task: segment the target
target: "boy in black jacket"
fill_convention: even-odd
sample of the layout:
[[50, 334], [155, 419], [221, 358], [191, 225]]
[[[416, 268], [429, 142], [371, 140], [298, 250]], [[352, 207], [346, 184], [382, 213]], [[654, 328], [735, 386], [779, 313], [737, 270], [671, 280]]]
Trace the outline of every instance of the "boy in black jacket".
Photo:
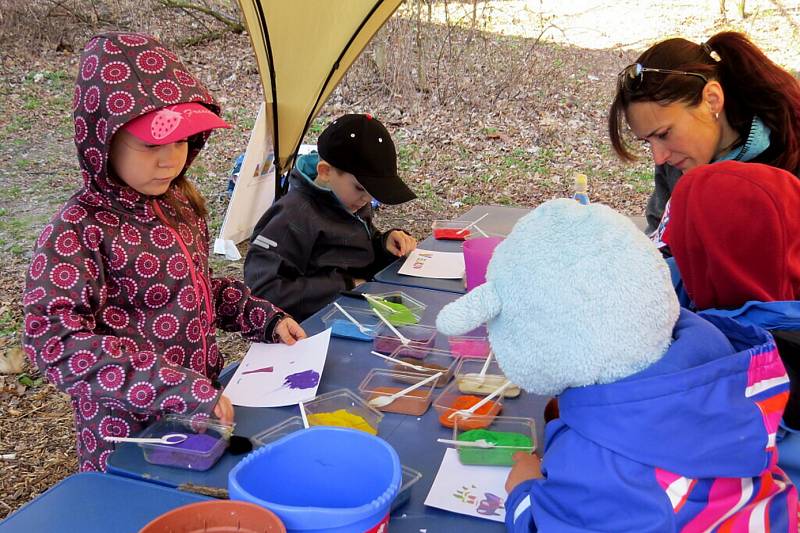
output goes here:
[[290, 174], [290, 191], [267, 211], [255, 227], [244, 267], [245, 281], [255, 295], [267, 298], [299, 320], [303, 320], [335, 299], [340, 291], [353, 288], [358, 282], [369, 278], [392, 261], [416, 249], [416, 240], [402, 230], [394, 229], [381, 234], [372, 223], [371, 199], [390, 205], [403, 203], [417, 197], [398, 176], [395, 147], [387, 130], [378, 120], [367, 114], [349, 114], [336, 119], [321, 134], [318, 141], [318, 152], [300, 158]]

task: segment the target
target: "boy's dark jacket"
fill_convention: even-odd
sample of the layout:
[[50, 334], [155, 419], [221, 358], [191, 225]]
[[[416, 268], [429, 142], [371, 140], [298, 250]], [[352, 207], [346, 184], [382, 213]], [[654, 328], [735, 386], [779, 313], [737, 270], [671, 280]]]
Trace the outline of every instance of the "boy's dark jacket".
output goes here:
[[303, 320], [335, 299], [340, 291], [353, 288], [355, 279], [368, 279], [396, 258], [386, 251], [386, 238], [390, 232], [380, 233], [372, 224], [372, 209], [369, 204], [354, 214], [347, 210], [332, 191], [319, 187], [314, 182], [319, 155], [313, 153], [300, 158], [297, 165], [290, 174], [290, 189], [288, 194], [277, 201], [261, 218], [254, 230], [244, 268], [245, 281], [255, 295], [269, 299], [299, 320]]

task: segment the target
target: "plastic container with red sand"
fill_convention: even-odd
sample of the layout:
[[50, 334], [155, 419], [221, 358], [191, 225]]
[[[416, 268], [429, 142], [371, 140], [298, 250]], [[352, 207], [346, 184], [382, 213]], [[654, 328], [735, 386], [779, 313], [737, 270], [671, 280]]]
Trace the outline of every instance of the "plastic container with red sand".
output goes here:
[[470, 237], [473, 228], [465, 229], [472, 221], [450, 220], [434, 220], [432, 224], [432, 230], [434, 239], [441, 240], [454, 240], [463, 241]]

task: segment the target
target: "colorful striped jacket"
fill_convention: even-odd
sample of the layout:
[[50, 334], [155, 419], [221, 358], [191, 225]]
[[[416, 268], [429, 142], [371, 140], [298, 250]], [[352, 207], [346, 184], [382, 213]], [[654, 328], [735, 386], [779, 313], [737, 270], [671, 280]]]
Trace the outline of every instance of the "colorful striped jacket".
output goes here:
[[662, 359], [645, 370], [614, 383], [568, 389], [559, 398], [560, 418], [548, 423], [542, 468], [544, 478], [520, 483], [506, 501], [506, 523], [509, 531], [607, 532], [797, 531], [797, 491], [777, 465], [775, 435], [788, 394], [788, 378], [769, 332], [722, 317], [702, 318], [684, 309], [675, 328], [673, 344]]

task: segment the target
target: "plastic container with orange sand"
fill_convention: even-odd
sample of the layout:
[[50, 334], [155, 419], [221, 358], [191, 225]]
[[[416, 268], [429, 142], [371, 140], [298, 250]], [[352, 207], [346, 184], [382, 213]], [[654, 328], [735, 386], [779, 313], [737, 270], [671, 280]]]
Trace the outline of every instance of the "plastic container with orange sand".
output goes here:
[[[444, 427], [453, 428], [455, 423], [455, 418], [461, 416], [455, 412], [469, 409], [489, 394], [475, 394], [465, 395], [460, 392], [455, 381], [444, 389], [434, 401], [433, 405], [439, 415], [439, 421]], [[474, 414], [483, 416], [473, 417], [475, 416], [464, 417], [463, 427], [473, 429], [484, 427], [490, 422], [493, 417], [498, 415], [502, 409], [502, 398], [494, 398], [476, 410]]]

